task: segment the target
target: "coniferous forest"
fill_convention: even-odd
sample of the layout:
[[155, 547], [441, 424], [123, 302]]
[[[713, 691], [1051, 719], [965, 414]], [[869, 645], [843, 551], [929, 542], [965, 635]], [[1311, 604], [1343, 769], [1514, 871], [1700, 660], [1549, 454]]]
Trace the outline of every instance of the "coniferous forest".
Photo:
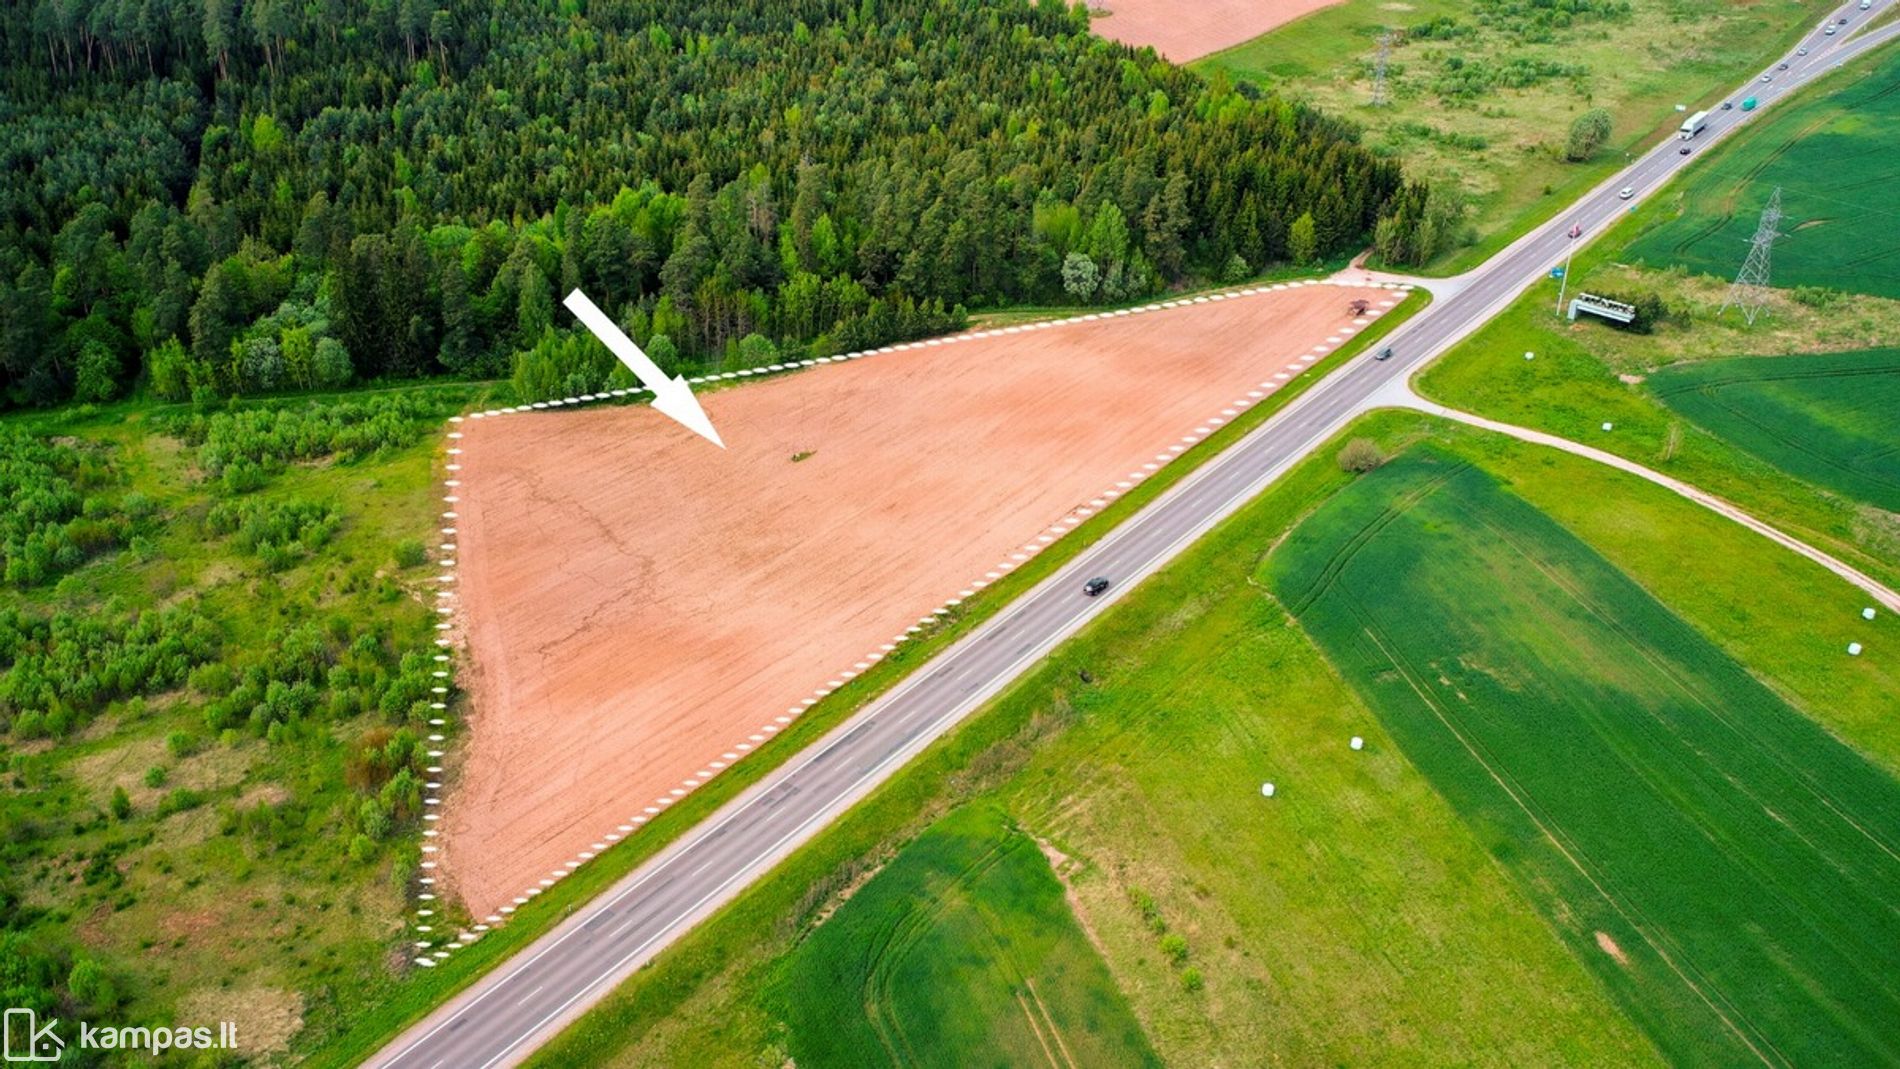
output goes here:
[[1014, 304], [1132, 300], [1181, 281], [1240, 279], [1274, 262], [1313, 262], [1361, 245], [1378, 227], [1392, 245], [1431, 254], [1425, 193], [1359, 145], [1350, 126], [1294, 104], [1239, 90], [1089, 34], [1081, 6], [953, 0], [505, 0], [26, 0], [0, 12], [0, 375], [8, 405], [107, 400], [141, 390], [166, 400], [205, 399], [430, 375], [510, 376], [526, 398], [598, 388], [613, 360], [569, 333], [559, 295], [581, 285], [665, 366], [758, 363], [785, 352], [838, 351], [951, 329], [968, 309]]

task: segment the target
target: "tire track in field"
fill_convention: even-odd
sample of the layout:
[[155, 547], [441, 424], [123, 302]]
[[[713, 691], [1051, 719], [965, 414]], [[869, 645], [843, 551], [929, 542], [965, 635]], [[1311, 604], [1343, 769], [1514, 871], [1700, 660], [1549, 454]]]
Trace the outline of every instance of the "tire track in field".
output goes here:
[[[1788, 1066], [1792, 1064], [1761, 1035], [1766, 1051], [1749, 1034], [1760, 1034], [1754, 1024], [1734, 1019], [1722, 1006], [1728, 1003], [1726, 996], [1713, 997], [1688, 971], [1702, 972], [1691, 965], [1686, 968], [1668, 948], [1674, 941], [1653, 928], [1641, 910], [1610, 891], [1607, 873], [1600, 880], [1586, 854], [1552, 823], [1546, 820], [1524, 790], [1514, 784], [1514, 778], [1486, 756], [1485, 748], [1458, 729], [1400, 656], [1383, 642], [1375, 626], [1365, 626], [1362, 631], [1423, 704], [1563, 858], [1598, 894], [1680, 979], [1764, 1066]], [[1372, 623], [1353, 605], [1354, 614], [1366, 625]]]

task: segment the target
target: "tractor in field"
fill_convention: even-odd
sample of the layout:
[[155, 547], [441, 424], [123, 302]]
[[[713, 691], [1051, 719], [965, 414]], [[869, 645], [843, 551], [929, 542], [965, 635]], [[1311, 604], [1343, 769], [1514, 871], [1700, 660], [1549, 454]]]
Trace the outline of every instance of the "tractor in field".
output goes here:
[[1352, 300], [1349, 304], [1349, 311], [1352, 316], [1357, 317], [1364, 316], [1371, 306], [1369, 300], [1362, 298]]

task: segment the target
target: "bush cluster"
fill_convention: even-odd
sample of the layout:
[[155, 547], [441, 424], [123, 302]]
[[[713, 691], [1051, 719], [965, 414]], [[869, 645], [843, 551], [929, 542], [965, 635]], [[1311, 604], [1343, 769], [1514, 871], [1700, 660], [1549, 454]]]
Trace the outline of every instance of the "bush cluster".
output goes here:
[[296, 563], [328, 542], [341, 523], [340, 513], [331, 505], [292, 499], [284, 501], [226, 501], [214, 506], [205, 517], [206, 532], [216, 535], [230, 535], [239, 549], [257, 555], [271, 571], [279, 571]]
[[349, 462], [416, 442], [451, 412], [453, 407], [415, 391], [403, 391], [358, 399], [229, 409], [167, 418], [160, 425], [168, 433], [197, 448], [197, 462], [207, 477], [218, 481], [221, 489], [230, 494], [255, 490], [292, 463], [330, 457]]
[[98, 554], [125, 544], [150, 527], [155, 509], [145, 496], [131, 492], [115, 500], [107, 494], [119, 481], [106, 458], [106, 447], [57, 443], [10, 426], [0, 425], [0, 574], [11, 587], [31, 587], [71, 571]]
[[184, 683], [193, 668], [217, 656], [221, 643], [218, 629], [193, 603], [167, 608], [130, 612], [112, 607], [85, 615], [62, 612], [40, 617], [14, 609], [0, 609], [0, 717], [6, 717], [15, 737], [65, 736], [114, 700], [171, 689]]

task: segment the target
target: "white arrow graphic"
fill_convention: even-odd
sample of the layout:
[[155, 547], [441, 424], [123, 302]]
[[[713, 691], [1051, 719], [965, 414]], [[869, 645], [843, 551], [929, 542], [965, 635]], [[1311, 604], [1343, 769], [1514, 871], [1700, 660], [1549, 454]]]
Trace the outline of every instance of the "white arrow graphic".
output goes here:
[[638, 379], [653, 394], [652, 407], [722, 448], [724, 443], [704, 412], [683, 376], [677, 376], [669, 380], [653, 361], [603, 312], [578, 288], [566, 295], [563, 303]]

